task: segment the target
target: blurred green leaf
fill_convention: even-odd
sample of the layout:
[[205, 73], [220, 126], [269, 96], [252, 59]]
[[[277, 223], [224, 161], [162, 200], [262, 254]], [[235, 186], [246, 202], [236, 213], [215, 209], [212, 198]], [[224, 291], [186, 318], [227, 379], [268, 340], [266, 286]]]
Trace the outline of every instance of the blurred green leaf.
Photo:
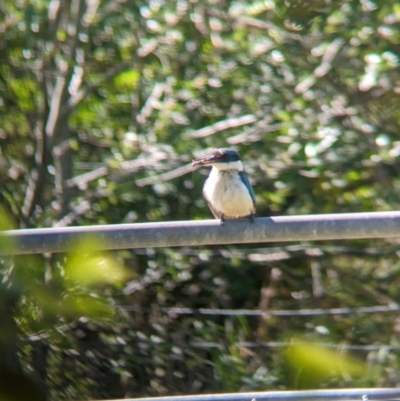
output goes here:
[[350, 379], [365, 376], [366, 372], [366, 367], [364, 363], [346, 355], [342, 355], [335, 351], [324, 348], [313, 342], [306, 342], [299, 340], [292, 340], [292, 344], [286, 349], [285, 354], [286, 363], [292, 372], [294, 380], [294, 384], [296, 388], [314, 388], [328, 385], [333, 379], [340, 378]]
[[[15, 228], [15, 224], [12, 220], [9, 214], [5, 209], [5, 208], [0, 205], [0, 233], [1, 235], [1, 231], [10, 230], [11, 230]], [[10, 238], [5, 236], [1, 236], [0, 239], [0, 250], [1, 248], [9, 250], [13, 249], [16, 245], [14, 241]]]
[[133, 90], [135, 89], [137, 84], [140, 77], [139, 72], [136, 70], [128, 70], [130, 71], [125, 71], [119, 74], [114, 78], [115, 84], [118, 88], [125, 89]]
[[9, 217], [9, 213], [5, 210], [5, 208], [0, 205], [0, 231], [9, 230], [11, 230], [15, 228], [15, 224], [12, 220], [10, 215]]
[[69, 255], [67, 263], [65, 267], [65, 278], [78, 285], [91, 286], [101, 284], [110, 284], [119, 285], [128, 279], [131, 275], [128, 270], [109, 255], [104, 252], [93, 250], [101, 248], [100, 241], [94, 238], [82, 240]]

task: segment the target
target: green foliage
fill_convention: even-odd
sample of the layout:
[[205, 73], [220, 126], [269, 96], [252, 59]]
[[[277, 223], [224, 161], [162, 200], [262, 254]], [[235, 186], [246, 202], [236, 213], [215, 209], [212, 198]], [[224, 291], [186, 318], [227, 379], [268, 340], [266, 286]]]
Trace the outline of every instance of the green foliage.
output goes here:
[[[399, 33], [400, 9], [397, 1], [292, 1], [274, 0], [249, 2], [132, 1], [67, 2], [23, 1], [5, 3], [0, 22], [3, 34], [0, 49], [0, 229], [211, 218], [200, 191], [208, 170], [191, 171], [185, 167], [206, 148], [233, 146], [239, 150], [256, 193], [258, 216], [272, 215], [382, 211], [398, 209], [400, 140], [399, 133]], [[5, 327], [19, 326], [8, 335], [17, 346], [25, 370], [42, 379], [51, 399], [115, 398], [143, 395], [274, 389], [300, 387], [397, 386], [400, 363], [397, 353], [398, 324], [394, 313], [279, 317], [267, 313], [275, 310], [395, 305], [400, 285], [396, 239], [282, 245], [210, 247], [206, 249], [151, 249], [105, 253], [95, 251], [91, 242], [80, 242], [73, 254], [30, 256], [1, 260], [2, 277], [0, 323]], [[328, 368], [349, 361], [316, 345], [322, 343], [359, 347], [374, 344], [374, 349], [361, 348], [357, 355], [366, 375], [344, 375]], [[162, 308], [265, 309], [265, 316], [180, 315]], [[292, 337], [309, 341], [282, 354], [281, 343]], [[0, 362], [6, 357], [0, 346]], [[295, 368], [304, 365], [303, 376]], [[14, 246], [3, 241], [1, 247]]]

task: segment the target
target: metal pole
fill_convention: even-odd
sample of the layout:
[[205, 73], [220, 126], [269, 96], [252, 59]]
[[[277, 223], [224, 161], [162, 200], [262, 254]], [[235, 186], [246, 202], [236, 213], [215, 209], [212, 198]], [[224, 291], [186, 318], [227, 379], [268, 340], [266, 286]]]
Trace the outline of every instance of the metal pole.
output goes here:
[[248, 219], [227, 221], [221, 226], [219, 220], [186, 221], [109, 225], [73, 227], [26, 229], [5, 231], [0, 234], [0, 254], [5, 255], [68, 251], [81, 237], [90, 235], [98, 239], [98, 249], [119, 249], [161, 247], [215, 245], [239, 243], [262, 243], [292, 241], [306, 241], [344, 239], [379, 238], [400, 237], [400, 212], [385, 212], [341, 214], [265, 217], [257, 218], [252, 224]]
[[141, 398], [127, 399], [123, 401], [303, 401], [307, 400], [318, 401], [358, 400], [362, 401], [385, 400], [400, 400], [400, 388], [380, 388], [375, 389], [342, 389], [318, 390], [296, 391], [279, 391], [261, 392], [241, 393], [219, 394], [184, 396], [173, 396], [149, 398]]

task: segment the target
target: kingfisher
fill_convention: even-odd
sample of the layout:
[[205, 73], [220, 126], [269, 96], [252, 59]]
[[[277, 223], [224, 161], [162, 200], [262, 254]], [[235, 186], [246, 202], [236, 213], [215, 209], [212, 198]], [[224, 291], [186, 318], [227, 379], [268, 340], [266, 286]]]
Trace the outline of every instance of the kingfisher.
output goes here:
[[254, 192], [248, 178], [243, 170], [243, 165], [238, 152], [233, 149], [227, 148], [215, 149], [210, 156], [200, 159], [194, 160], [191, 166], [212, 166], [210, 174], [203, 187], [203, 195], [209, 207], [215, 218], [220, 219], [222, 226], [227, 219], [248, 218], [253, 223], [256, 205]]

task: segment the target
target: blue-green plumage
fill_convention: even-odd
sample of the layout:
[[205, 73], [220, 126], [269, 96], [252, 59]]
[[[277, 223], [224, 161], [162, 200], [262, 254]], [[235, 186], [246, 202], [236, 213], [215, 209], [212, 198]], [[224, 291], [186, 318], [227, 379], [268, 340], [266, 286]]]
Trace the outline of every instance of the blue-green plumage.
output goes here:
[[253, 202], [255, 208], [256, 203], [254, 191], [246, 174], [242, 171], [238, 173], [240, 174], [239, 175], [241, 180], [248, 190]]

